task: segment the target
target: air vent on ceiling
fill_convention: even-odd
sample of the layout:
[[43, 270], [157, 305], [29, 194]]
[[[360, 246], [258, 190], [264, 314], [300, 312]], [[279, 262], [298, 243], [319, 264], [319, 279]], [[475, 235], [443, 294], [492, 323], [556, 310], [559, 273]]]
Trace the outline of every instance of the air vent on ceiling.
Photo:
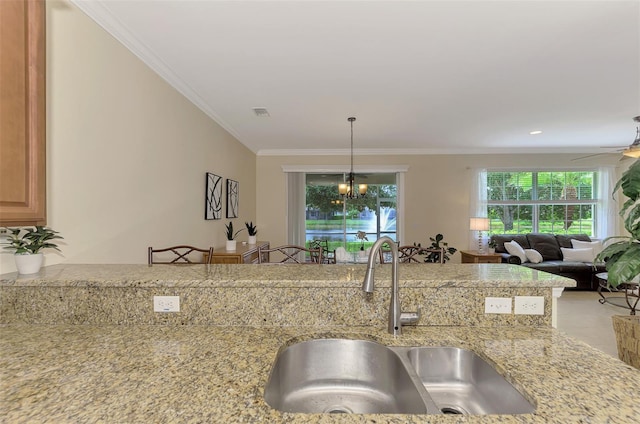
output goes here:
[[257, 108], [252, 108], [256, 116], [261, 117], [269, 117], [270, 115], [267, 109], [266, 108], [256, 107]]

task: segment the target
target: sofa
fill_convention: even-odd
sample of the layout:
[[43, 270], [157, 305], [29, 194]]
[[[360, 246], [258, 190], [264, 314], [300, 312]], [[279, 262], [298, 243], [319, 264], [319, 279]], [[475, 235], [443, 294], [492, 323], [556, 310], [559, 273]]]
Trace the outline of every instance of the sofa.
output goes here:
[[601, 243], [592, 240], [586, 234], [570, 235], [558, 235], [542, 233], [530, 233], [528, 234], [495, 234], [490, 237], [495, 243], [496, 254], [502, 254], [502, 262], [520, 265], [573, 279], [577, 282], [576, 290], [597, 290], [599, 282], [595, 274], [606, 271], [604, 263], [593, 265], [593, 259], [602, 248]]

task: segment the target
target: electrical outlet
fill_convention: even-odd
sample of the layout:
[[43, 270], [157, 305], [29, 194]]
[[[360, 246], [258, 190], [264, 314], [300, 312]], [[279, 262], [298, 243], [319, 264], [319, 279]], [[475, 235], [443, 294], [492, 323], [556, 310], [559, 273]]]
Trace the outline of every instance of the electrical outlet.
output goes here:
[[509, 297], [485, 297], [485, 314], [510, 314], [512, 311], [512, 299]]
[[544, 315], [544, 296], [515, 296], [515, 308], [514, 310], [515, 314], [534, 315]]
[[180, 312], [180, 296], [153, 296], [154, 312]]

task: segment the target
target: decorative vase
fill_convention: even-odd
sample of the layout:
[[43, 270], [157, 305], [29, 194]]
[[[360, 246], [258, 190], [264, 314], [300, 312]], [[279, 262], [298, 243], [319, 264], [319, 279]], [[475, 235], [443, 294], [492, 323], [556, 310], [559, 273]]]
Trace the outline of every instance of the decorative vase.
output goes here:
[[253, 235], [254, 236], [250, 235], [248, 238], [248, 243], [251, 245], [255, 245], [257, 242], [257, 236]]
[[19, 274], [31, 274], [39, 272], [40, 269], [43, 263], [43, 253], [38, 253], [36, 254], [18, 254], [14, 255], [17, 270]]
[[235, 251], [236, 249], [236, 244], [237, 244], [236, 240], [227, 240], [226, 243], [226, 250], [229, 251]]

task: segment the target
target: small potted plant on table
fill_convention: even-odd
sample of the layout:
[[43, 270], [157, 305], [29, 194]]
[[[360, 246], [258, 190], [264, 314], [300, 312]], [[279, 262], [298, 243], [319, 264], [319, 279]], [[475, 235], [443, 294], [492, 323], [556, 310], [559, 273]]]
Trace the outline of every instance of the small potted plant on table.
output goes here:
[[60, 251], [55, 243], [52, 243], [51, 240], [63, 238], [55, 231], [49, 228], [42, 226], [37, 226], [34, 228], [8, 228], [11, 234], [7, 236], [3, 243], [5, 249], [14, 251], [14, 257], [17, 269], [19, 274], [31, 274], [36, 273], [40, 270], [44, 259], [41, 250], [51, 248]]
[[248, 243], [251, 245], [255, 245], [257, 242], [257, 226], [254, 225], [253, 222], [245, 222], [245, 224], [248, 234]]
[[238, 230], [234, 233], [233, 223], [231, 220], [230, 223], [225, 225], [226, 229], [226, 235], [227, 239], [226, 244], [226, 250], [229, 251], [235, 251], [236, 249], [236, 242], [235, 238], [243, 229]]

